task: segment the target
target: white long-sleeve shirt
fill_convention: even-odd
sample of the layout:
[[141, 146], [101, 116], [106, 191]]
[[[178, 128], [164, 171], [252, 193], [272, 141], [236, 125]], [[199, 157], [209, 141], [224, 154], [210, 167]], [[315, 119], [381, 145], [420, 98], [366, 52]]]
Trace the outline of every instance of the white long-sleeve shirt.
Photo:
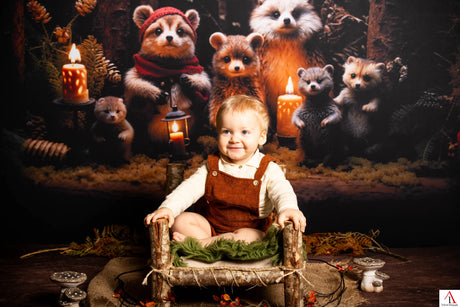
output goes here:
[[[292, 187], [279, 166], [276, 163], [270, 162], [261, 180], [261, 186], [259, 200], [259, 217], [264, 218], [270, 215], [274, 208], [279, 212], [289, 208], [294, 209], [298, 209], [297, 198]], [[174, 191], [169, 194], [159, 208], [167, 207], [173, 211], [174, 217], [177, 216], [201, 198], [205, 193], [205, 186], [206, 180], [209, 170], [207, 163], [202, 166], [191, 176], [180, 184]], [[253, 157], [245, 165], [238, 165], [227, 162], [221, 158], [218, 160], [219, 170], [235, 177], [253, 179], [256, 172], [264, 155], [257, 150]]]

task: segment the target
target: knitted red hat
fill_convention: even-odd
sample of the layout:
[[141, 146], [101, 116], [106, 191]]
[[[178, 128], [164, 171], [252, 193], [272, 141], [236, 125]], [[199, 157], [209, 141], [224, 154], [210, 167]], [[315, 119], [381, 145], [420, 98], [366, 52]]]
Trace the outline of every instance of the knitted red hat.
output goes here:
[[196, 41], [197, 35], [195, 30], [188, 18], [187, 18], [183, 12], [173, 7], [164, 7], [158, 9], [154, 11], [144, 23], [140, 29], [139, 34], [139, 41], [142, 42], [144, 33], [149, 26], [155, 21], [160, 18], [167, 15], [180, 15], [187, 23], [191, 28], [193, 30], [195, 43]]

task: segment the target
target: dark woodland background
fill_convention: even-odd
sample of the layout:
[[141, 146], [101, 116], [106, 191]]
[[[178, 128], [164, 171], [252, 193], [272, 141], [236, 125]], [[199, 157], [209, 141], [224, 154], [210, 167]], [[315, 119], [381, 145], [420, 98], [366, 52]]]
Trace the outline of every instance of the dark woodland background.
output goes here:
[[[408, 68], [408, 77], [403, 83], [397, 83], [398, 73], [390, 75], [390, 103], [395, 111], [406, 104], [398, 118], [404, 117], [414, 109], [406, 107], [422, 99], [422, 107], [405, 120], [401, 120], [396, 127], [395, 138], [401, 138], [401, 143], [417, 147], [417, 142], [431, 137], [433, 133], [439, 133], [437, 149], [433, 155], [438, 159], [446, 156], [448, 142], [455, 142], [458, 128], [457, 112], [452, 117], [452, 106], [458, 106], [460, 81], [459, 72], [459, 2], [454, 0], [437, 1], [433, 0], [414, 1], [406, 0], [314, 0], [313, 3], [325, 26], [325, 31], [318, 34], [317, 41], [321, 46], [329, 63], [335, 66], [336, 94], [340, 91], [342, 70], [341, 66], [349, 55], [364, 57], [387, 63], [399, 56]], [[103, 46], [104, 56], [117, 66], [122, 75], [133, 66], [132, 55], [139, 50], [138, 29], [132, 20], [132, 12], [139, 4], [149, 4], [154, 8], [165, 6], [174, 6], [184, 11], [193, 7], [200, 13], [201, 23], [198, 29], [197, 55], [202, 66], [211, 74], [211, 61], [214, 51], [208, 41], [210, 35], [218, 30], [227, 34], [247, 34], [251, 32], [248, 23], [250, 14], [257, 1], [237, 0], [180, 0], [160, 1], [116, 0], [99, 0], [94, 11], [86, 16], [77, 18], [72, 27], [72, 42], [80, 43], [89, 35], [93, 35]], [[22, 127], [31, 113], [40, 115], [45, 112], [48, 104], [55, 97], [42, 73], [36, 71], [30, 56], [30, 47], [38, 45], [43, 32], [39, 24], [34, 23], [25, 9], [26, 0], [8, 1], [2, 12], [2, 30], [4, 46], [3, 59], [4, 92], [13, 97], [2, 113], [2, 125], [8, 128]], [[51, 22], [45, 26], [51, 34], [54, 26], [63, 26], [76, 14], [75, 1], [44, 0], [40, 2], [52, 16]], [[123, 82], [115, 85], [107, 83], [100, 96], [113, 95], [123, 97]], [[408, 150], [403, 152], [415, 158], [419, 158], [408, 145]], [[430, 109], [434, 103], [436, 110]], [[429, 128], [426, 123], [433, 124]]]
[[[389, 84], [388, 101], [393, 110], [391, 136], [398, 146], [392, 157], [406, 156], [412, 159], [424, 159], [438, 161], [459, 159], [456, 145], [452, 156], [450, 145], [455, 144], [459, 130], [460, 82], [460, 40], [459, 36], [460, 2], [456, 0], [314, 0], [314, 5], [325, 26], [325, 31], [315, 38], [322, 47], [329, 62], [335, 66], [336, 95], [342, 87], [341, 77], [343, 70], [341, 66], [349, 55], [368, 58], [387, 63], [399, 56], [408, 69], [407, 79], [398, 83], [399, 72], [387, 75]], [[120, 0], [98, 0], [95, 10], [86, 16], [77, 18], [72, 27], [72, 42], [79, 44], [89, 35], [94, 35], [103, 46], [104, 56], [117, 66], [123, 76], [133, 65], [132, 55], [139, 50], [138, 29], [132, 20], [133, 11], [139, 4], [149, 4], [154, 8], [165, 6], [174, 6], [184, 11], [194, 7], [199, 13], [202, 20], [198, 29], [197, 54], [201, 64], [211, 76], [211, 59], [214, 52], [208, 41], [210, 35], [218, 30], [227, 34], [249, 34], [249, 16], [257, 0], [172, 0], [168, 1]], [[56, 97], [43, 74], [36, 70], [30, 55], [30, 48], [39, 43], [43, 33], [41, 25], [32, 21], [25, 8], [26, 0], [4, 2], [2, 10], [2, 75], [3, 108], [1, 112], [1, 123], [3, 130], [20, 131], [27, 137], [26, 123], [32, 115], [46, 116], [51, 101]], [[76, 13], [74, 0], [40, 0], [53, 18], [46, 26], [51, 33], [56, 25], [63, 27]], [[18, 190], [28, 195], [28, 190], [21, 191], [22, 180], [13, 178], [17, 169], [8, 153], [9, 148], [2, 143], [1, 156], [1, 179], [7, 182], [6, 187], [15, 186], [14, 192], [4, 194], [6, 199], [15, 197]], [[123, 96], [123, 82], [114, 85], [108, 81], [99, 96]], [[8, 219], [5, 228], [20, 222], [22, 206], [14, 210], [15, 217]], [[29, 206], [41, 205], [40, 200], [33, 200]], [[449, 169], [447, 175], [456, 175], [457, 169]], [[407, 206], [405, 210], [412, 211], [413, 207]], [[130, 215], [124, 211], [120, 216]], [[45, 195], [53, 200], [54, 195]], [[94, 206], [94, 210], [105, 210]], [[429, 206], [426, 213], [433, 209]]]

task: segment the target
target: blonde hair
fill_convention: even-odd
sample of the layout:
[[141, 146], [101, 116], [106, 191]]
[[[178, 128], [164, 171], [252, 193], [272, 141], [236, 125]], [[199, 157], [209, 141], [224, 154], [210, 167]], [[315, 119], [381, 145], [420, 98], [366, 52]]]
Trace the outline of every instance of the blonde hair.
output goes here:
[[237, 95], [229, 97], [225, 100], [219, 108], [216, 117], [216, 127], [219, 129], [221, 125], [222, 114], [229, 111], [244, 113], [248, 111], [253, 111], [256, 116], [259, 120], [261, 130], [267, 132], [269, 126], [270, 120], [268, 110], [266, 106], [263, 102], [256, 98], [251, 96], [243, 95]]

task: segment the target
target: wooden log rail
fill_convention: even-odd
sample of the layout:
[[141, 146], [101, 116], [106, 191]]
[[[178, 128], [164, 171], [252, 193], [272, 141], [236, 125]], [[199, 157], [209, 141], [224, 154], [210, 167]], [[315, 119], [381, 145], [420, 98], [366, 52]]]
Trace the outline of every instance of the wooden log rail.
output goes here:
[[173, 267], [170, 251], [170, 243], [168, 223], [167, 219], [161, 219], [150, 225], [151, 254], [152, 262], [151, 283], [152, 299], [157, 302], [164, 301], [173, 286], [235, 286], [239, 287], [258, 286], [267, 286], [271, 284], [284, 283], [285, 306], [301, 307], [303, 303], [303, 282], [306, 278], [302, 275], [305, 263], [302, 256], [302, 241], [301, 232], [295, 229], [291, 222], [286, 223], [283, 233], [283, 264], [278, 266], [263, 268], [255, 268], [234, 266], [218, 267], [214, 266], [204, 267]]

